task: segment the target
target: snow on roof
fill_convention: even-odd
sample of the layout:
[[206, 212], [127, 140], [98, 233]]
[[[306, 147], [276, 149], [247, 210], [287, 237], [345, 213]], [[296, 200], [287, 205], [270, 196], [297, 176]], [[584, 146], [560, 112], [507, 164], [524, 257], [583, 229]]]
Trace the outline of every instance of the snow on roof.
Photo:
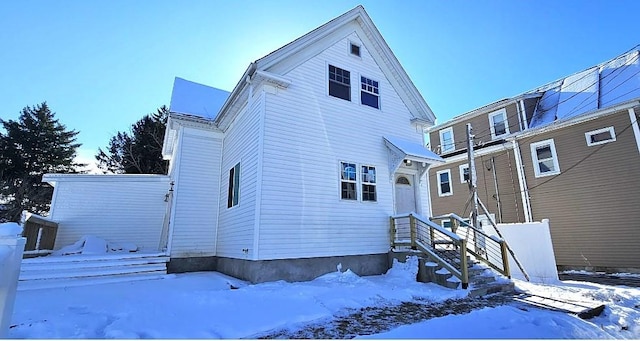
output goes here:
[[640, 97], [640, 50], [634, 50], [606, 62], [542, 86], [529, 93], [544, 93], [537, 105], [529, 128], [535, 128], [560, 120], [567, 119], [625, 102], [632, 99]]
[[387, 142], [391, 144], [408, 156], [412, 156], [417, 158], [437, 161], [444, 162], [444, 160], [439, 156], [418, 143], [412, 142], [398, 138], [394, 137], [385, 136], [384, 138]]
[[224, 90], [219, 89], [190, 81], [176, 77], [174, 83], [171, 99], [170, 107], [170, 111], [174, 113], [187, 114], [209, 119], [215, 119], [230, 93]]

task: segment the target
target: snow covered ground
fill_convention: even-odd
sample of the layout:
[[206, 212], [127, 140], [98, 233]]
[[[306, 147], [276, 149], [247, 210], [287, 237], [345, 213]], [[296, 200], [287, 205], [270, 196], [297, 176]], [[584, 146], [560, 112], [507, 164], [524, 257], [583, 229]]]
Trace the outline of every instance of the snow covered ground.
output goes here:
[[[252, 285], [215, 272], [208, 272], [168, 275], [163, 279], [68, 288], [18, 291], [9, 338], [252, 338], [278, 330], [299, 330], [310, 324], [318, 325], [348, 311], [371, 307], [390, 307], [401, 302], [431, 303], [464, 297], [468, 291], [446, 289], [436, 285], [415, 282], [415, 262], [397, 263], [386, 275], [361, 277], [348, 270], [327, 274], [312, 281], [291, 283], [281, 281]], [[583, 320], [573, 315], [514, 304], [479, 309], [463, 315], [448, 315], [401, 326], [390, 330], [382, 330], [377, 334], [359, 336], [366, 338], [640, 338], [640, 289], [573, 282], [559, 283], [555, 285], [536, 285], [517, 281], [517, 288], [561, 298], [580, 300], [590, 299], [606, 303], [607, 307], [601, 316], [588, 320]]]

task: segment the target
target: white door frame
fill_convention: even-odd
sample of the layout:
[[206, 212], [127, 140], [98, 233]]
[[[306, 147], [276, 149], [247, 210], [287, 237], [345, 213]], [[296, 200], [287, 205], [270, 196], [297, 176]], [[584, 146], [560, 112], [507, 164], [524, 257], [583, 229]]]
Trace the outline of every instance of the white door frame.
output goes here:
[[422, 214], [422, 203], [420, 193], [420, 181], [417, 170], [411, 169], [401, 168], [394, 173], [392, 186], [393, 190], [393, 211], [396, 215], [397, 213], [396, 182], [399, 176], [407, 176], [414, 190], [414, 194], [416, 213]]

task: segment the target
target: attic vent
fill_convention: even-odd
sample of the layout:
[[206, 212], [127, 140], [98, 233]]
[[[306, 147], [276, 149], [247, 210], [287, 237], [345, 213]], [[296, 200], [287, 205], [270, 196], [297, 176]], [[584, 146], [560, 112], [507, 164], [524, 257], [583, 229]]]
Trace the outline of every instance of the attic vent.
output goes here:
[[351, 54], [359, 57], [361, 56], [360, 47], [360, 46], [353, 43], [350, 43], [350, 52]]

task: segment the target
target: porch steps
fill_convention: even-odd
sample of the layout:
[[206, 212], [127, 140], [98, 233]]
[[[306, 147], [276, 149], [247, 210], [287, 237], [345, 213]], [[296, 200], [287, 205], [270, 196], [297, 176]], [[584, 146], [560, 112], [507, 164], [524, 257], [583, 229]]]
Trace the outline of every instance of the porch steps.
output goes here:
[[18, 290], [23, 290], [64, 287], [142, 280], [162, 278], [167, 274], [166, 264], [170, 258], [162, 253], [131, 253], [129, 254], [85, 255], [53, 256], [24, 259], [21, 266], [21, 272], [19, 277]]
[[[490, 295], [498, 293], [515, 293], [515, 287], [512, 281], [497, 273], [487, 266], [477, 261], [470, 256], [467, 256], [469, 279], [468, 296], [475, 297]], [[461, 281], [447, 270], [431, 259], [426, 254], [416, 251], [403, 251], [397, 252], [391, 251], [389, 255], [390, 265], [393, 258], [397, 259], [402, 262], [405, 261], [406, 257], [411, 255], [419, 257], [419, 265], [417, 277], [417, 281], [427, 283], [433, 283], [451, 289], [461, 289]]]
[[[516, 291], [513, 282], [496, 273], [488, 267], [476, 261], [472, 258], [468, 257], [467, 262], [469, 265], [468, 269], [469, 277], [469, 297], [476, 297], [489, 295], [499, 293], [512, 293]], [[419, 261], [418, 281], [425, 282], [431, 282], [452, 289], [457, 289], [461, 287], [461, 283], [459, 279], [451, 274], [449, 271], [441, 267], [438, 263], [430, 261], [428, 258], [423, 256]]]

